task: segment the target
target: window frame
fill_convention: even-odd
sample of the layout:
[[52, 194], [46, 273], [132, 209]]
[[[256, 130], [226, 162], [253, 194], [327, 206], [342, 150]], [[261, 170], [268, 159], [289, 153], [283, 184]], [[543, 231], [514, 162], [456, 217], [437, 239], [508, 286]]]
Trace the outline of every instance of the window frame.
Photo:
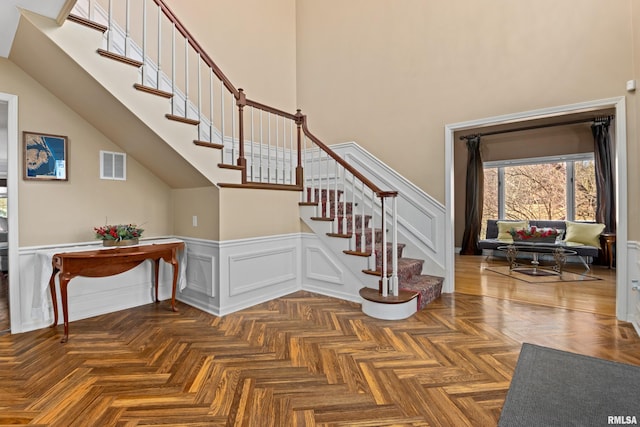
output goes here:
[[497, 168], [498, 186], [498, 219], [505, 219], [505, 190], [504, 181], [505, 173], [504, 168], [507, 167], [566, 162], [566, 192], [567, 220], [571, 221], [575, 221], [575, 191], [574, 187], [575, 171], [575, 162], [587, 161], [594, 161], [594, 152], [588, 153], [582, 153], [562, 155], [515, 159], [492, 161], [487, 161], [483, 162], [483, 170], [493, 168]]

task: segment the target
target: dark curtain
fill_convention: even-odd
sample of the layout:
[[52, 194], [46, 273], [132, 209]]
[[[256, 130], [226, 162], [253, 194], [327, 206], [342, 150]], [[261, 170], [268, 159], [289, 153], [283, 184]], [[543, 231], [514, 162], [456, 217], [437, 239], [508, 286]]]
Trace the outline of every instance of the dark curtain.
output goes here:
[[616, 232], [615, 191], [615, 176], [613, 156], [613, 149], [609, 132], [610, 118], [596, 120], [591, 127], [594, 140], [594, 152], [595, 174], [597, 195], [596, 202], [596, 222], [605, 224], [605, 230], [612, 233]]
[[465, 208], [465, 226], [460, 255], [479, 255], [483, 251], [477, 247], [480, 236], [481, 225], [483, 206], [484, 178], [483, 166], [480, 151], [480, 136], [474, 136], [467, 139], [468, 159], [467, 164], [466, 185]]

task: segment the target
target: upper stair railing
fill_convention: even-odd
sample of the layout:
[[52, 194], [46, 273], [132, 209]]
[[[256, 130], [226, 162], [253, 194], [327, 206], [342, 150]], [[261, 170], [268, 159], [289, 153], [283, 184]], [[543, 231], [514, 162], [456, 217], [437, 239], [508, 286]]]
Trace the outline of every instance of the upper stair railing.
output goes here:
[[[299, 110], [294, 115], [247, 98], [243, 90], [236, 88], [164, 2], [160, 0], [78, 0], [71, 15], [106, 28], [103, 48], [110, 54], [123, 57], [140, 64], [140, 79], [135, 88], [165, 97], [169, 102], [167, 118], [198, 126], [196, 144], [223, 150], [220, 167], [238, 169], [242, 175], [241, 184], [219, 184], [223, 186], [240, 186], [256, 188], [303, 190], [301, 204], [316, 205], [316, 219], [332, 221], [332, 234], [350, 239], [349, 253], [369, 257], [369, 268], [381, 274], [380, 291], [383, 296], [398, 295], [397, 260], [397, 192], [382, 190], [313, 135], [307, 128], [307, 118]], [[391, 235], [391, 243], [387, 237], [387, 230]]]

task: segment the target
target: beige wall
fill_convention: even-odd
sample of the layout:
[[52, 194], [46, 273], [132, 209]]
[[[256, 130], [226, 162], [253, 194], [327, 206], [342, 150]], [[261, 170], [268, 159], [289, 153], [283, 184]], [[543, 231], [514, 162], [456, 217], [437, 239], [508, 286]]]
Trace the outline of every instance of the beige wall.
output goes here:
[[172, 234], [172, 217], [170, 189], [131, 157], [127, 158], [127, 181], [108, 181], [99, 179], [99, 150], [123, 151], [10, 61], [0, 58], [0, 91], [18, 95], [19, 131], [32, 131], [68, 136], [68, 182], [38, 182], [19, 180], [19, 246], [55, 244], [89, 241], [94, 238], [93, 227], [108, 223], [136, 223], [145, 229], [144, 236], [152, 236]]
[[220, 188], [220, 240], [229, 240], [272, 235], [277, 235], [301, 232], [300, 212], [297, 207], [301, 195], [296, 191], [271, 191], [229, 188]]
[[[219, 240], [219, 188], [212, 186], [210, 187], [188, 189], [176, 189], [172, 190], [173, 211], [174, 219], [174, 235], [189, 237], [211, 240]], [[193, 217], [197, 216], [197, 226], [193, 226]]]
[[248, 98], [293, 113], [296, 108], [296, 39], [295, 0], [239, 0], [166, 0], [168, 6], [235, 86], [244, 89]]
[[[601, 1], [544, 0], [533, 2], [502, 0], [473, 1], [467, 0], [441, 1], [405, 0], [400, 8], [394, 0], [324, 0], [297, 0], [298, 104], [309, 117], [310, 130], [329, 143], [356, 141], [442, 203], [445, 198], [444, 125], [512, 113], [626, 95], [625, 82], [633, 76], [632, 33], [629, 15], [632, 0], [609, 1], [604, 8]], [[630, 191], [638, 192], [637, 179], [630, 183]], [[635, 157], [630, 162], [630, 169], [637, 169]], [[635, 237], [640, 237], [640, 230], [635, 226]]]

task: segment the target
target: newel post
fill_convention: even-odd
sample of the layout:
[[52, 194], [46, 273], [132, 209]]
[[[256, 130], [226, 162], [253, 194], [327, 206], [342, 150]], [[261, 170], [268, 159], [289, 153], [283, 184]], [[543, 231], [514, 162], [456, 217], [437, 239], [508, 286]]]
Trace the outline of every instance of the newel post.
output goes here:
[[238, 107], [239, 129], [239, 152], [237, 161], [237, 165], [243, 167], [242, 174], [242, 183], [247, 183], [246, 159], [244, 153], [244, 127], [243, 110], [246, 103], [246, 96], [242, 88], [239, 88], [236, 103]]
[[295, 120], [297, 127], [297, 155], [296, 178], [296, 186], [303, 186], [303, 182], [304, 176], [302, 162], [302, 127], [306, 119], [306, 116], [302, 114], [300, 109], [297, 109], [297, 112], [295, 116]]

